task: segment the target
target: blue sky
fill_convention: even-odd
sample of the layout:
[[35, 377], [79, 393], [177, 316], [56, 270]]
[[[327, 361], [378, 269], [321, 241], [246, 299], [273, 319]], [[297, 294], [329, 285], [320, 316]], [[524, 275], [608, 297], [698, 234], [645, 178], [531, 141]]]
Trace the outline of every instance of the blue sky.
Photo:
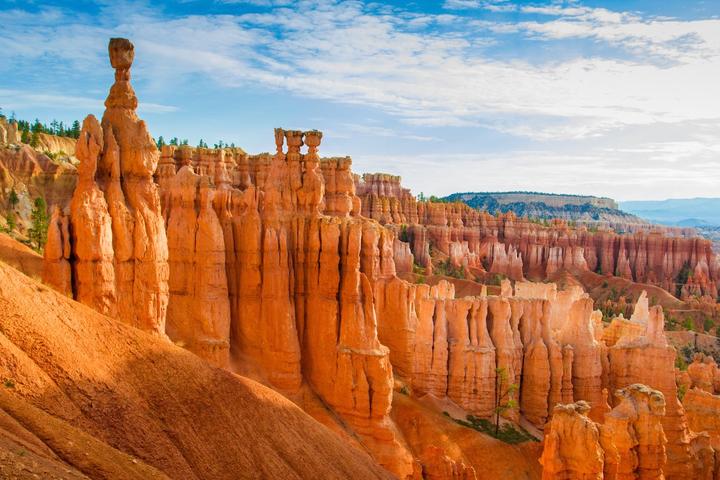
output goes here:
[[141, 113], [154, 136], [233, 142], [252, 153], [273, 150], [273, 127], [323, 130], [325, 134], [320, 150], [323, 155], [351, 155], [356, 172], [381, 171], [399, 174], [413, 191], [440, 195], [458, 191], [527, 190], [604, 195], [622, 200], [718, 196], [720, 151], [720, 3], [716, 1], [564, 1], [460, 0], [401, 2], [238, 0], [158, 2], [94, 0], [59, 1], [3, 0], [0, 4], [0, 108], [21, 118], [68, 121], [102, 113], [102, 102], [114, 78], [105, 50], [110, 36], [127, 36], [137, 45], [132, 80], [141, 102]]

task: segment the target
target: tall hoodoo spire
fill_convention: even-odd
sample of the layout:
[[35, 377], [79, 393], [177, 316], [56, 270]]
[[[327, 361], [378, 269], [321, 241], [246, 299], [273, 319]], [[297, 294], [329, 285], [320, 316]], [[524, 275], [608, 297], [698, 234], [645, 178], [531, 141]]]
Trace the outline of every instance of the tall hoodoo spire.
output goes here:
[[152, 180], [160, 155], [144, 123], [136, 116], [137, 98], [129, 82], [135, 48], [128, 39], [112, 38], [109, 44], [110, 63], [115, 70], [115, 81], [105, 102], [106, 108], [100, 125], [93, 116], [86, 117], [78, 141], [78, 151], [80, 179], [73, 195], [70, 212], [70, 224], [72, 228], [71, 283], [65, 278], [59, 282], [74, 286], [73, 295], [76, 299], [124, 322], [164, 336], [168, 294], [168, 251], [166, 234], [157, 185]]

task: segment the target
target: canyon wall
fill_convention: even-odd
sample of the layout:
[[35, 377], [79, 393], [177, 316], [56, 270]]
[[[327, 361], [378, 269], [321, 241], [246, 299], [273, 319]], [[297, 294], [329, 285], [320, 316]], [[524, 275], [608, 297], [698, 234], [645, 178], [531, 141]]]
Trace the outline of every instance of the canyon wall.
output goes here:
[[[402, 225], [409, 233], [412, 252], [417, 258], [426, 259], [428, 243], [459, 266], [483, 267], [484, 271], [506, 275], [510, 278], [520, 280], [526, 277], [537, 280], [547, 279], [559, 270], [584, 271], [615, 275], [637, 282], [657, 285], [675, 294], [679, 283], [684, 295], [699, 294], [717, 297], [717, 281], [720, 276], [720, 266], [708, 240], [696, 237], [669, 236], [669, 232], [659, 227], [651, 231], [641, 231], [631, 234], [618, 234], [608, 228], [590, 232], [586, 227], [572, 228], [564, 221], [554, 220], [547, 225], [517, 217], [511, 213], [496, 215], [473, 209], [460, 202], [450, 203], [419, 201], [406, 189], [400, 185], [400, 177], [383, 174], [367, 174], [355, 177], [357, 191], [362, 203], [362, 214], [383, 224]], [[459, 247], [468, 253], [459, 258], [452, 254]], [[428, 240], [415, 244], [416, 236], [426, 236]], [[426, 231], [420, 235], [416, 233], [419, 229]]]
[[[647, 460], [647, 469], [680, 479], [707, 467], [708, 449], [692, 436], [676, 391], [673, 364], [676, 352], [664, 340], [662, 310], [650, 309], [642, 296], [631, 319], [616, 318], [606, 330], [588, 295], [579, 286], [560, 290], [553, 284], [503, 281], [499, 295], [456, 296], [455, 285], [443, 280], [433, 285], [411, 283], [400, 278], [418, 262], [432, 268], [430, 245], [470, 269], [486, 270], [520, 279], [565, 268], [586, 268], [616, 261], [615, 242], [626, 246], [627, 238], [608, 232], [593, 234], [560, 226], [554, 230], [515, 226], [513, 216], [494, 217], [453, 204], [418, 202], [393, 177], [379, 176], [356, 186], [349, 158], [319, 159], [322, 132], [275, 129], [275, 154], [249, 155], [239, 149], [211, 149], [165, 146], [158, 152], [143, 121], [136, 117], [137, 100], [129, 81], [134, 49], [128, 40], [112, 39], [109, 55], [116, 74], [102, 121], [87, 116], [76, 146], [79, 179], [68, 212], [54, 209], [45, 254], [44, 281], [98, 311], [182, 345], [214, 365], [258, 378], [307, 408], [314, 399], [334, 427], [348, 435], [398, 478], [477, 476], [454, 452], [438, 449], [416, 453], [405, 441], [417, 433], [399, 428], [390, 414], [395, 381], [407, 385], [413, 397], [451, 402], [467, 414], [491, 419], [498, 402], [515, 404], [505, 415], [509, 421], [526, 420], [535, 427], [556, 429], [543, 460], [548, 475], [569, 470], [559, 459], [565, 457], [563, 415], [592, 433], [586, 451], [608, 452], [595, 424], [612, 417], [618, 436], [627, 434], [631, 408], [640, 409], [632, 384], [642, 383], [663, 393], [667, 412], [651, 411], [652, 443], [628, 446], [616, 440], [618, 470], [632, 454]], [[673, 253], [663, 279], [686, 257], [703, 263], [702, 248], [678, 251], [663, 243]], [[640, 271], [646, 249], [632, 250], [631, 276]], [[613, 417], [606, 392], [625, 389], [626, 395], [617, 398]], [[599, 237], [608, 240], [600, 250], [591, 249]], [[596, 462], [589, 467], [595, 474], [606, 466]], [[668, 444], [658, 439], [658, 420]], [[555, 405], [582, 402], [560, 410]], [[667, 466], [661, 461], [667, 448]]]

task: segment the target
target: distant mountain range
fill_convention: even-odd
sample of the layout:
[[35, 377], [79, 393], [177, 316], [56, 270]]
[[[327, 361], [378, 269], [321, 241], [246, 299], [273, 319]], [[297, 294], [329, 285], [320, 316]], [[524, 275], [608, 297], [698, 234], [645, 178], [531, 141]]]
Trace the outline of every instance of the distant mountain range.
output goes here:
[[635, 201], [619, 202], [620, 209], [656, 223], [667, 225], [689, 227], [707, 227], [720, 226], [720, 198], [694, 198], [690, 199], [671, 199], [659, 201]]
[[504, 212], [511, 211], [521, 217], [526, 215], [530, 218], [545, 219], [558, 218], [583, 223], [606, 223], [612, 225], [647, 223], [640, 218], [630, 213], [619, 210], [617, 202], [609, 198], [602, 197], [532, 192], [519, 192], [474, 192], [454, 193], [442, 199], [449, 201], [461, 201], [472, 207], [486, 210], [493, 213], [497, 211]]

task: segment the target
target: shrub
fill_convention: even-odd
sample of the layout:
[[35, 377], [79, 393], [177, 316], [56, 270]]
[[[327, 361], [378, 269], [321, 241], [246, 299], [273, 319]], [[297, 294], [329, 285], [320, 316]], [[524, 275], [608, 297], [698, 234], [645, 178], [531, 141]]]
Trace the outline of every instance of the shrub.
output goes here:
[[679, 385], [678, 388], [678, 397], [680, 401], [682, 401], [687, 391], [687, 386], [685, 385]]
[[[457, 423], [461, 425], [491, 436], [509, 444], [516, 444], [531, 441], [539, 441], [523, 428], [509, 423], [503, 424], [497, 431], [494, 424], [490, 420], [476, 417], [472, 415], [467, 415], [466, 420], [456, 419], [452, 419]], [[450, 417], [447, 412], [443, 412], [444, 415]]]
[[705, 317], [704, 321], [703, 326], [705, 332], [710, 332], [715, 326], [715, 322], [710, 318]]
[[10, 205], [13, 209], [19, 202], [19, 198], [14, 188], [15, 187], [12, 187], [8, 197], [8, 198]]
[[676, 354], [675, 364], [675, 368], [677, 368], [682, 371], [686, 371], [688, 367], [688, 364], [683, 355], [679, 354], [677, 356]]
[[689, 331], [693, 331], [694, 329], [694, 325], [692, 319], [689, 317], [687, 317], [683, 323], [683, 328]]
[[6, 216], [6, 224], [5, 231], [8, 233], [14, 231], [17, 226], [16, 224], [15, 215], [13, 211], [9, 211]]
[[439, 275], [448, 276], [453, 278], [462, 279], [466, 279], [465, 273], [463, 268], [458, 268], [451, 264], [450, 259], [446, 259], [436, 265], [435, 269], [435, 273]]
[[404, 224], [402, 225], [401, 226], [400, 231], [398, 237], [399, 240], [406, 243], [410, 241], [408, 230], [408, 226]]

